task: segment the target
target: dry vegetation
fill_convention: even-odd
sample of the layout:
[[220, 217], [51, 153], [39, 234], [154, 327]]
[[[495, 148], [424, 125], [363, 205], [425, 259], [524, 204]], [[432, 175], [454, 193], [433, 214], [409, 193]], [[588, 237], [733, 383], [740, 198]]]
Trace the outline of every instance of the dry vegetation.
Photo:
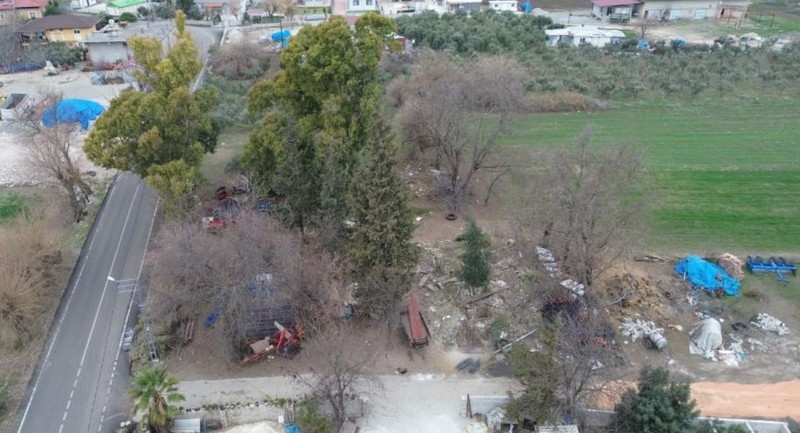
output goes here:
[[29, 218], [23, 214], [0, 224], [0, 308], [0, 385], [0, 430], [9, 421], [3, 417], [15, 407], [26, 383], [26, 379], [32, 370], [63, 287], [63, 272], [67, 267], [59, 266], [63, 260], [60, 245], [61, 226], [54, 217]]
[[423, 59], [415, 66], [411, 75], [399, 78], [389, 88], [390, 99], [400, 108], [399, 120], [402, 137], [416, 150], [418, 159], [425, 160], [442, 173], [435, 180], [439, 195], [452, 210], [459, 210], [464, 200], [471, 193], [472, 185], [478, 176], [488, 176], [490, 186], [498, 178], [508, 172], [511, 165], [499, 149], [498, 138], [507, 128], [514, 114], [528, 110], [523, 84], [523, 70], [513, 58], [502, 56], [484, 56], [469, 64], [455, 62], [440, 53]]
[[146, 313], [165, 329], [175, 330], [183, 322], [204, 317], [215, 308], [221, 308], [220, 318], [234, 354], [245, 339], [251, 318], [242, 313], [259, 298], [252, 291], [270, 290], [270, 302], [282, 303], [290, 299], [296, 313], [301, 316], [306, 327], [312, 331], [320, 324], [341, 313], [344, 303], [348, 301], [348, 293], [342, 282], [343, 263], [326, 253], [312, 241], [284, 228], [267, 216], [244, 212], [236, 217], [236, 223], [218, 233], [210, 233], [191, 223], [171, 225], [163, 229], [148, 260], [150, 287]]

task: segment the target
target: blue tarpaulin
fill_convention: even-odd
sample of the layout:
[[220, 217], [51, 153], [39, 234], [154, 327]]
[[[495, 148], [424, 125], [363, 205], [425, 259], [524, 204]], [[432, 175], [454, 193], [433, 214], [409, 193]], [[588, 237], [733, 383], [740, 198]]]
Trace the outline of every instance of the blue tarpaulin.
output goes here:
[[291, 34], [289, 30], [285, 30], [281, 31], [275, 32], [271, 35], [272, 42], [283, 42], [288, 40], [291, 36]]
[[675, 266], [675, 271], [696, 286], [699, 286], [708, 291], [715, 291], [721, 289], [729, 296], [739, 296], [740, 281], [729, 276], [724, 269], [697, 256], [690, 255], [678, 262]]
[[104, 107], [98, 103], [90, 100], [74, 99], [63, 99], [55, 106], [44, 111], [42, 118], [42, 123], [49, 128], [54, 127], [56, 123], [80, 123], [83, 130], [88, 129], [89, 123], [101, 115], [104, 111]]

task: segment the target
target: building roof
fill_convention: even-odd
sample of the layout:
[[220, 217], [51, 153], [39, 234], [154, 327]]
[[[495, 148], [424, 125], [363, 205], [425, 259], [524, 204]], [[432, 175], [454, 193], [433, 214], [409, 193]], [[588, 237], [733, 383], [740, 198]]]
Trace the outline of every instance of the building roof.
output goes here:
[[134, 6], [147, 3], [147, 0], [113, 0], [107, 4], [108, 7], [117, 8], [122, 8]]
[[631, 5], [640, 4], [643, 2], [639, 0], [593, 0], [592, 3], [597, 6], [604, 7], [624, 6]]
[[53, 15], [29, 21], [18, 28], [16, 33], [33, 33], [56, 29], [76, 29], [94, 27], [100, 21], [100, 17], [81, 15]]
[[110, 24], [98, 31], [91, 34], [86, 38], [85, 42], [90, 43], [126, 42], [130, 37], [138, 35], [141, 36], [153, 36], [152, 32], [148, 32], [145, 24], [134, 23], [123, 27], [116, 24]]
[[0, 10], [26, 9], [33, 8], [43, 8], [47, 5], [47, 0], [4, 0], [0, 2]]
[[21, 8], [42, 8], [46, 6], [48, 0], [14, 0], [12, 1], [16, 8], [20, 9]]
[[574, 27], [568, 27], [560, 29], [549, 29], [545, 30], [546, 36], [569, 36], [587, 38], [594, 38], [598, 37], [603, 38], [623, 38], [626, 36], [622, 31], [614, 29], [607, 29], [590, 26], [576, 26]]

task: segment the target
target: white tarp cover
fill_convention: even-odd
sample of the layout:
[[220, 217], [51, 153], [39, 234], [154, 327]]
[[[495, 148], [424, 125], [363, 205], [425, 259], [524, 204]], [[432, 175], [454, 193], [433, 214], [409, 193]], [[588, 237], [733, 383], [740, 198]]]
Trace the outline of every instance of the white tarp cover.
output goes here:
[[720, 322], [713, 318], [708, 318], [700, 321], [690, 332], [690, 343], [689, 347], [690, 353], [701, 355], [707, 358], [713, 358], [713, 352], [722, 347], [723, 342], [722, 338]]

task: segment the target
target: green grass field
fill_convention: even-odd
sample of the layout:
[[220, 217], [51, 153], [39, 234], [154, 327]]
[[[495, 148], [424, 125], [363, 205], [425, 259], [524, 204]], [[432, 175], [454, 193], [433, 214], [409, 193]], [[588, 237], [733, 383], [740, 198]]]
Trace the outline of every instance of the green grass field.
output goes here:
[[552, 149], [570, 146], [583, 128], [590, 125], [595, 127], [595, 146], [630, 143], [644, 151], [656, 188], [656, 208], [652, 216], [649, 247], [659, 251], [693, 251], [701, 253], [727, 250], [741, 254], [787, 253], [800, 251], [800, 108], [800, 96], [782, 98], [767, 98], [738, 101], [658, 102], [592, 113], [540, 114], [521, 119], [513, 132], [504, 138], [505, 144], [539, 149]]

